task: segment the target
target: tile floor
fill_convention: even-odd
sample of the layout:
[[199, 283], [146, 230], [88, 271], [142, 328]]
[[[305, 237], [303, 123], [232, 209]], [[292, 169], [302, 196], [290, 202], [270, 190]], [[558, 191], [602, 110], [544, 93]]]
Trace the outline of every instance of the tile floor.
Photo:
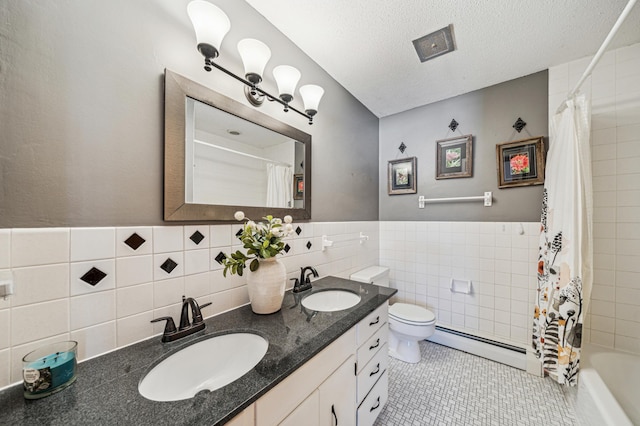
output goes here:
[[520, 370], [467, 353], [423, 340], [420, 344], [422, 359], [418, 364], [409, 364], [390, 358], [389, 373], [389, 400], [374, 426], [479, 425], [520, 426], [529, 425], [564, 426], [577, 425], [573, 408], [565, 398], [559, 385], [548, 378], [539, 378]]

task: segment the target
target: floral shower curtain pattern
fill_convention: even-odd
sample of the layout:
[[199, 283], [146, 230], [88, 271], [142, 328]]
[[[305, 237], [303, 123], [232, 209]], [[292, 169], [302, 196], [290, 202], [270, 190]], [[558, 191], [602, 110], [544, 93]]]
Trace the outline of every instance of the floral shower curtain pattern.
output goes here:
[[541, 219], [541, 229], [538, 262], [538, 279], [533, 328], [532, 346], [544, 369], [561, 384], [576, 385], [579, 366], [583, 319], [590, 296], [592, 280], [592, 184], [590, 146], [590, 107], [585, 95], [566, 101], [568, 107], [553, 117], [551, 128], [551, 142], [547, 159]]

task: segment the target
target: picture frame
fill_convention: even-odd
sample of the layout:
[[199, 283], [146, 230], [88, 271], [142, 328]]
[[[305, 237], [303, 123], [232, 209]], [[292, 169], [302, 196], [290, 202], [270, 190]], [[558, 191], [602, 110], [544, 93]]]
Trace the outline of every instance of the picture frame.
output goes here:
[[413, 194], [417, 192], [416, 178], [417, 172], [417, 157], [411, 157], [403, 159], [388, 161], [388, 195]]
[[436, 179], [443, 179], [472, 177], [473, 171], [473, 136], [469, 134], [460, 136], [436, 141]]
[[544, 184], [545, 160], [544, 137], [540, 136], [509, 142], [500, 143], [496, 145], [496, 155], [498, 174], [498, 188], [504, 188], [535, 185], [540, 185]]
[[304, 198], [304, 175], [302, 174], [294, 174], [293, 177], [293, 199], [296, 200], [303, 200]]

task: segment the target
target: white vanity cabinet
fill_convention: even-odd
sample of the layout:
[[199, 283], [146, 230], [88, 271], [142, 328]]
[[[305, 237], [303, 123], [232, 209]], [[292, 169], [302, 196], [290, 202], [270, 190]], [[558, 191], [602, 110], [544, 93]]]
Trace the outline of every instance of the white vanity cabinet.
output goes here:
[[[333, 411], [339, 418], [339, 425], [355, 425], [355, 404], [356, 382], [354, 373], [356, 332], [354, 327], [341, 336], [259, 399], [255, 403], [255, 426], [272, 426], [280, 424], [291, 425], [296, 424], [295, 419], [302, 418], [306, 420], [302, 424], [313, 424], [316, 418], [321, 426], [330, 426], [335, 425]], [[317, 393], [317, 405], [314, 401], [316, 398]]]
[[386, 402], [388, 382], [386, 378], [386, 371], [388, 364], [388, 305], [385, 303], [299, 368], [230, 422], [234, 426], [300, 426], [338, 426], [372, 425]]
[[387, 376], [388, 358], [388, 304], [385, 303], [366, 317], [356, 326], [357, 332], [357, 394], [356, 398], [357, 404], [357, 420], [358, 426], [368, 426], [372, 425], [388, 400], [388, 380]]

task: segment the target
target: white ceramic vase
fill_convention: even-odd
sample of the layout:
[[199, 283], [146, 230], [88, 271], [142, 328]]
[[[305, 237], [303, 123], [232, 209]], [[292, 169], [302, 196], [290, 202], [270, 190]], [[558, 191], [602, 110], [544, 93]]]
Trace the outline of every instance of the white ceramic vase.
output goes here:
[[259, 259], [260, 267], [254, 272], [249, 271], [247, 278], [248, 291], [251, 305], [253, 312], [257, 314], [269, 314], [277, 312], [281, 309], [286, 283], [286, 267], [274, 257], [271, 258]]

